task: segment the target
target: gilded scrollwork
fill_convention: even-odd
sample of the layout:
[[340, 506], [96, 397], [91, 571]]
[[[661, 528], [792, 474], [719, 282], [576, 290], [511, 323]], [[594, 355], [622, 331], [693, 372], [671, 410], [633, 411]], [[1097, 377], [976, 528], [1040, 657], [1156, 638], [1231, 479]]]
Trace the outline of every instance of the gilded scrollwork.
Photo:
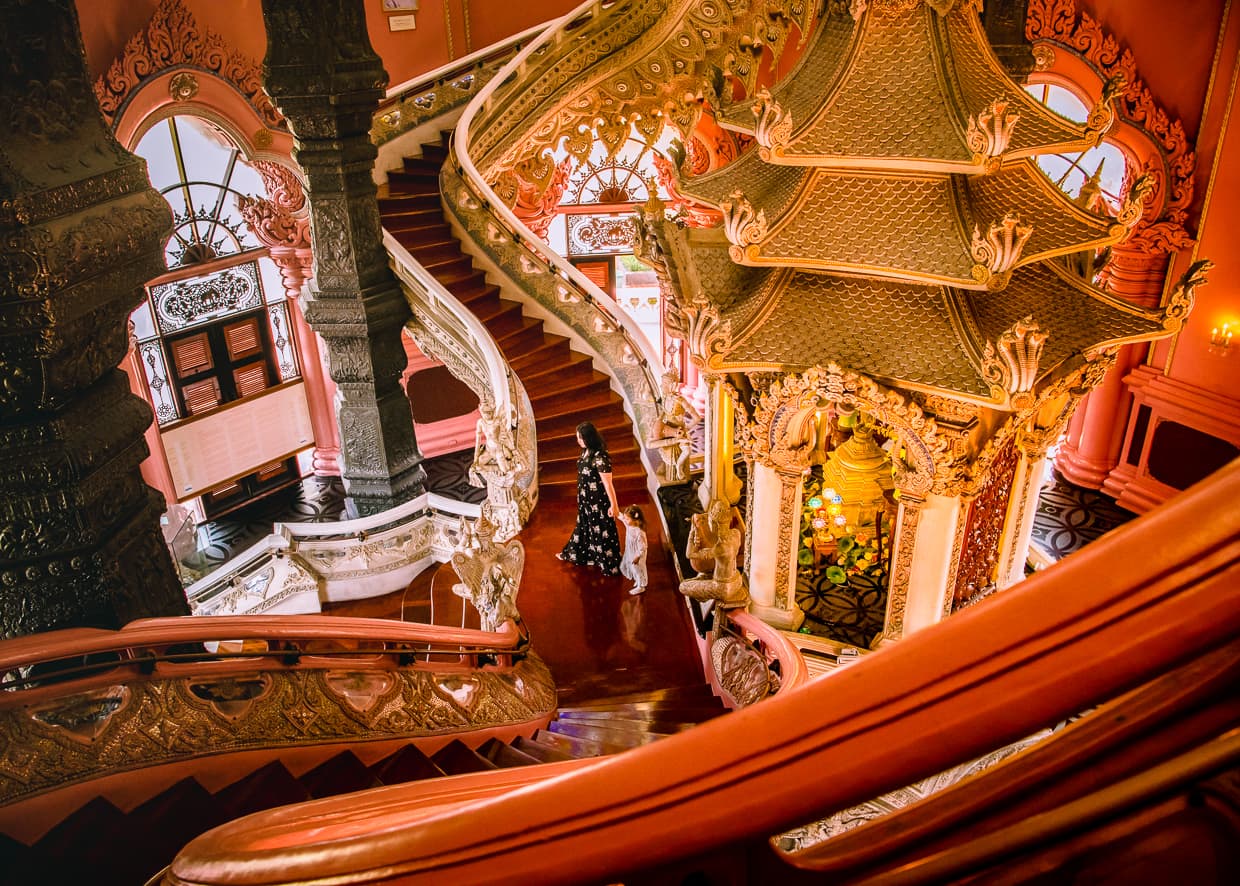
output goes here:
[[[263, 88], [259, 67], [255, 62], [230, 47], [224, 38], [200, 26], [182, 0], [161, 0], [144, 30], [130, 38], [121, 54], [95, 83], [95, 92], [105, 119], [112, 124], [132, 93], [165, 71], [181, 67], [207, 71], [225, 80], [240, 92], [270, 128], [285, 129], [284, 120]], [[171, 85], [173, 97], [180, 101], [189, 100], [197, 91], [197, 83], [190, 89], [184, 78], [178, 81], [179, 85]]]
[[998, 168], [999, 160], [1008, 147], [1021, 114], [1009, 110], [1009, 102], [997, 99], [976, 115], [969, 115], [966, 136], [966, 145], [973, 153], [974, 162], [986, 164], [986, 168], [991, 171]]
[[900, 441], [906, 455], [893, 463], [898, 488], [911, 494], [923, 494], [930, 490], [937, 472], [946, 468], [947, 440], [938, 433], [937, 425], [918, 406], [896, 391], [882, 387], [871, 379], [832, 364], [822, 367], [814, 367], [801, 374], [784, 376], [759, 395], [752, 419], [744, 429], [741, 445], [747, 455], [778, 470], [799, 471], [808, 465], [806, 445], [793, 431], [793, 424], [805, 411], [812, 411], [818, 404], [837, 403], [856, 407], [871, 416]]
[[556, 707], [554, 683], [544, 663], [530, 652], [509, 669], [438, 673], [421, 667], [370, 669], [349, 666], [309, 669], [268, 669], [260, 666], [247, 673], [212, 676], [143, 679], [54, 697], [35, 706], [11, 705], [0, 711], [0, 722], [13, 747], [22, 747], [24, 766], [0, 765], [0, 802], [11, 802], [91, 779], [218, 753], [299, 747], [346, 741], [414, 738], [524, 722], [545, 716]]
[[1034, 320], [1031, 315], [1014, 324], [999, 335], [997, 342], [987, 341], [982, 356], [981, 375], [991, 386], [992, 397], [1001, 402], [1009, 402], [1016, 409], [1028, 408], [1034, 401], [1034, 387], [1038, 374], [1039, 361], [1048, 334]]

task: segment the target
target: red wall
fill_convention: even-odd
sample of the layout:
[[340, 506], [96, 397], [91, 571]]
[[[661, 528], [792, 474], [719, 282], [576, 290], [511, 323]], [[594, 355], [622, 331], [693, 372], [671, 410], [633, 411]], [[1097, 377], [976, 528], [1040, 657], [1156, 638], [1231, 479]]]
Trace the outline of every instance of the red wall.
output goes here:
[[[380, 0], [360, 0], [365, 3], [370, 40], [388, 72], [390, 84], [395, 85], [538, 24], [557, 17], [580, 4], [575, 0], [526, 0], [504, 3], [488, 0], [421, 0], [414, 31], [391, 32]], [[84, 37], [89, 70], [93, 77], [104, 72], [131, 36], [145, 27], [159, 0], [78, 0], [78, 11]], [[261, 0], [181, 0], [202, 28], [210, 29], [257, 63], [266, 53], [266, 36], [262, 18]], [[466, 6], [470, 12], [468, 34], [465, 25]]]

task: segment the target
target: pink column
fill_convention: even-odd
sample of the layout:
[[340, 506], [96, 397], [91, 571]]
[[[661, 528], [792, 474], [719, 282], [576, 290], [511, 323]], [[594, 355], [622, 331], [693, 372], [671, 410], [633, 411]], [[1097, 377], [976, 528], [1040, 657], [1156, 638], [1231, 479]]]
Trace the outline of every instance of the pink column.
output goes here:
[[290, 321], [301, 369], [308, 409], [315, 438], [313, 469], [316, 476], [339, 476], [341, 472], [340, 456], [341, 447], [334, 405], [336, 387], [330, 376], [324, 369], [318, 337], [305, 320], [298, 297], [306, 280], [312, 273], [312, 255], [309, 247], [272, 246], [268, 250], [279, 271], [287, 294]]
[[[1148, 351], [1148, 344], [1133, 344], [1119, 350], [1116, 364], [1079, 407], [1069, 426], [1067, 439], [1060, 449], [1056, 461], [1056, 468], [1071, 482], [1082, 487], [1100, 489], [1110, 473], [1119, 463], [1132, 407], [1132, 396], [1123, 380], [1134, 368], [1142, 363]], [[1160, 299], [1168, 260], [1168, 254], [1150, 252], [1143, 248], [1122, 244], [1115, 247], [1105, 275], [1105, 288], [1139, 307], [1156, 307]]]

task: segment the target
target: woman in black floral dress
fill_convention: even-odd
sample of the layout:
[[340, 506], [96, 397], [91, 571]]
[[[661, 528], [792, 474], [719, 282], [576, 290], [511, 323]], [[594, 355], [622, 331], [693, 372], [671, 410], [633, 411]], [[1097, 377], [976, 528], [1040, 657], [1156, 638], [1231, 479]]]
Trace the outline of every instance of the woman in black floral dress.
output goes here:
[[618, 532], [615, 521], [618, 509], [611, 473], [612, 469], [606, 445], [599, 431], [588, 421], [577, 425], [577, 440], [583, 451], [577, 462], [578, 476], [577, 492], [578, 514], [574, 532], [558, 556], [562, 560], [578, 565], [598, 567], [606, 575], [618, 575], [621, 552]]

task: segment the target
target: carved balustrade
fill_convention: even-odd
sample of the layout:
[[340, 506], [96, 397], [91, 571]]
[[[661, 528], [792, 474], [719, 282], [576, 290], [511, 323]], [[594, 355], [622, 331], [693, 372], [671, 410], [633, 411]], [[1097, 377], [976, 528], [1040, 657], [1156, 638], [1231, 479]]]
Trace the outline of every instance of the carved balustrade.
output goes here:
[[185, 591], [196, 615], [319, 613], [322, 601], [373, 597], [401, 590], [430, 564], [448, 562], [455, 548], [461, 518], [477, 519], [480, 507], [426, 493], [395, 508], [369, 517], [331, 523], [275, 524], [273, 532]]
[[527, 636], [511, 622], [492, 632], [369, 619], [329, 617], [259, 618], [241, 616], [206, 619], [145, 619], [119, 630], [73, 629], [0, 643], [0, 728], [13, 746], [22, 748], [24, 766], [0, 771], [0, 805], [9, 805], [74, 784], [125, 771], [131, 783], [137, 770], [226, 752], [275, 751], [344, 742], [407, 741], [491, 727], [527, 734], [546, 722], [556, 705], [555, 689], [546, 666], [528, 648]]

